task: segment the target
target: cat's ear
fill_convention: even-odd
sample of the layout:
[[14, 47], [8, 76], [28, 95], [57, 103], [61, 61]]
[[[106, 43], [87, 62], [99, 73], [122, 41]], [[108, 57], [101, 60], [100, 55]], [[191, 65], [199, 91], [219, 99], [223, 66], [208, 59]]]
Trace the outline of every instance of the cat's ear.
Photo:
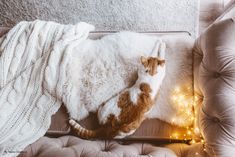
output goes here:
[[158, 65], [163, 66], [165, 65], [165, 60], [158, 60]]
[[140, 60], [143, 65], [146, 66], [148, 61], [148, 59], [146, 57], [142, 56], [141, 56]]

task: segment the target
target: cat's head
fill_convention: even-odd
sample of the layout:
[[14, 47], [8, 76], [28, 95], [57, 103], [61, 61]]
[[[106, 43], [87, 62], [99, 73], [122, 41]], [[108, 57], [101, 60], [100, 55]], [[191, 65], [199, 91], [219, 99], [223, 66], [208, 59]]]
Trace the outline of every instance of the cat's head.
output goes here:
[[165, 69], [165, 56], [166, 44], [164, 42], [160, 41], [158, 42], [157, 42], [152, 52], [151, 52], [150, 56], [147, 57], [141, 56], [140, 60], [141, 64], [141, 68], [139, 69], [139, 73], [144, 75], [149, 74], [150, 76], [154, 76], [155, 75], [159, 72], [161, 72], [161, 71], [165, 73], [165, 72], [166, 71], [161, 69]]
[[165, 60], [163, 59], [161, 59], [157, 57], [147, 57], [141, 56], [140, 61], [143, 67], [143, 68], [140, 69], [142, 74], [144, 73], [148, 74], [152, 76], [156, 75], [158, 72], [159, 68], [161, 68], [165, 66]]

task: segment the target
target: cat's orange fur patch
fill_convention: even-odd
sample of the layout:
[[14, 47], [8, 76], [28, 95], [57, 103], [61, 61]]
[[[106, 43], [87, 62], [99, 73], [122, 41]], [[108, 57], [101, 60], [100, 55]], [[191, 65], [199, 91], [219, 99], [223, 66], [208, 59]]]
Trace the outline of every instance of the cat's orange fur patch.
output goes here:
[[153, 104], [153, 102], [150, 95], [151, 89], [149, 85], [145, 83], [141, 83], [143, 84], [140, 84], [141, 93], [139, 94], [138, 99], [136, 103], [132, 102], [130, 95], [131, 94], [127, 91], [121, 94], [118, 101], [118, 107], [121, 108], [121, 112], [117, 119], [114, 115], [110, 115], [107, 122], [104, 127], [106, 129], [97, 131], [97, 137], [111, 138], [115, 137], [118, 133], [119, 132], [127, 133], [138, 128], [141, 124], [142, 122], [145, 118], [145, 113], [150, 110]]

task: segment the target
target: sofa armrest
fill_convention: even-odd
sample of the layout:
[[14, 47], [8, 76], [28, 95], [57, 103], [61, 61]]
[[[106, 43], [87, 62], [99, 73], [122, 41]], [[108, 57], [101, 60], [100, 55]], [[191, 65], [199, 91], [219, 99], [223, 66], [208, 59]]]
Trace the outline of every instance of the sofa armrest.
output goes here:
[[210, 156], [229, 157], [234, 156], [235, 150], [235, 81], [235, 22], [233, 18], [229, 18], [224, 20], [216, 22], [210, 26], [204, 34], [200, 36], [196, 43], [200, 51], [197, 53], [202, 55], [202, 60], [199, 66], [198, 71], [198, 84], [199, 88], [202, 93], [203, 97], [203, 103], [200, 109], [199, 116], [200, 128], [205, 139], [206, 150]]
[[224, 0], [224, 9], [225, 11], [229, 9], [230, 7], [231, 9], [231, 6], [235, 4], [235, 0]]
[[225, 11], [214, 21], [216, 22], [220, 22], [218, 21], [225, 20], [226, 19], [235, 17], [235, 0], [231, 0], [225, 7]]

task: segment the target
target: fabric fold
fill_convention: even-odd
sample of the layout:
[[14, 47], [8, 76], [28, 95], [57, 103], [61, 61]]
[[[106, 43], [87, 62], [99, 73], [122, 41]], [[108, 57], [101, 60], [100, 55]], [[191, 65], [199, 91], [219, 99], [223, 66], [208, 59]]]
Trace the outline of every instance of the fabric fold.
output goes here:
[[0, 142], [0, 156], [17, 156], [19, 152], [23, 150], [27, 145], [34, 142], [45, 134], [50, 125], [51, 116], [58, 110], [63, 101], [64, 87], [68, 81], [66, 69], [70, 58], [70, 52], [73, 48], [76, 45], [87, 38], [90, 31], [94, 30], [94, 26], [82, 22], [75, 25], [63, 25], [53, 22], [49, 22], [37, 20], [32, 22], [21, 22], [8, 32], [0, 47], [1, 54], [0, 59]]

